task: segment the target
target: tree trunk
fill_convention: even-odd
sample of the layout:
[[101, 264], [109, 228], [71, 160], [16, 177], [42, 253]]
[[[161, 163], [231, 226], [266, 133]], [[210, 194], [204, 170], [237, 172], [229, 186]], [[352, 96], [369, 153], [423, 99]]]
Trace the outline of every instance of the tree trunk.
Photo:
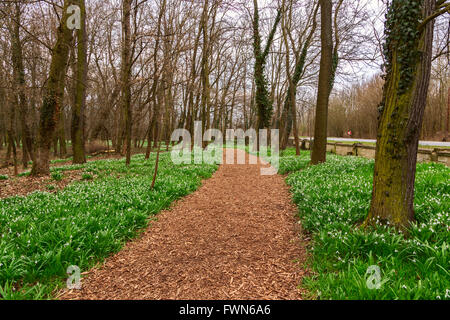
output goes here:
[[122, 109], [125, 128], [125, 136], [126, 158], [126, 165], [129, 166], [131, 159], [131, 142], [132, 120], [131, 97], [131, 84], [130, 82], [131, 72], [131, 4], [132, 0], [123, 0], [122, 15], [122, 31], [123, 35], [122, 52], [121, 80], [122, 88]]
[[333, 50], [332, 29], [332, 0], [321, 0], [321, 56], [319, 78], [315, 125], [314, 138], [314, 143], [311, 158], [311, 164], [318, 164], [326, 161], [327, 127], [329, 98], [330, 94], [330, 87], [332, 79]]
[[[405, 229], [414, 218], [414, 189], [418, 146], [430, 77], [433, 34], [433, 22], [428, 23], [421, 31], [419, 27], [421, 19], [430, 15], [434, 9], [434, 0], [426, 0], [418, 2], [414, 7], [408, 3], [394, 0], [389, 10], [388, 15], [386, 48], [388, 65], [378, 130], [372, 200], [369, 214], [364, 225], [374, 224], [378, 220], [383, 223], [393, 224], [401, 229]], [[408, 12], [407, 16], [400, 20], [393, 19], [394, 15], [398, 16], [400, 12]], [[415, 15], [409, 12], [415, 9], [419, 12]], [[409, 33], [409, 29], [413, 30], [413, 35]]]
[[[298, 84], [305, 70], [305, 65], [308, 52], [310, 45], [317, 27], [317, 19], [316, 19], [319, 7], [317, 5], [313, 13], [313, 17], [312, 26], [307, 38], [302, 46], [300, 54], [297, 58], [293, 78], [292, 76], [292, 81], [289, 82], [288, 92], [284, 102], [284, 106], [282, 111], [280, 124], [281, 130], [281, 142], [280, 147], [283, 151], [287, 148], [287, 144], [289, 139], [290, 132], [291, 132], [296, 115], [296, 110], [292, 110], [291, 105], [292, 105], [291, 101], [295, 101], [297, 89]], [[297, 130], [297, 128], [294, 128], [294, 131]], [[292, 94], [294, 95], [292, 100]], [[284, 36], [286, 39], [287, 35]]]
[[[201, 100], [201, 110], [202, 132], [205, 132], [208, 120], [210, 116], [208, 112], [210, 101], [210, 93], [209, 70], [209, 44], [208, 27], [209, 15], [208, 17], [209, 4], [208, 0], [205, 0], [204, 3], [201, 24], [203, 39], [202, 57], [201, 68], [202, 93]], [[206, 147], [206, 143], [204, 141], [202, 147]]]
[[67, 17], [68, 19], [67, 9], [70, 1], [64, 0], [63, 12], [61, 22], [57, 30], [57, 38], [55, 46], [53, 49], [49, 76], [44, 89], [44, 95], [40, 115], [40, 121], [38, 137], [38, 147], [36, 159], [33, 163], [31, 175], [35, 176], [42, 175], [48, 175], [50, 172], [50, 148], [55, 131], [61, 108], [63, 93], [61, 89], [65, 76], [66, 66], [69, 54], [69, 48], [72, 38], [72, 31], [67, 28]]
[[15, 139], [14, 135], [13, 130], [9, 130], [11, 131], [8, 131], [8, 135], [11, 147], [12, 147], [13, 158], [14, 174], [16, 176], [18, 175], [17, 156], [17, 152], [16, 148]]
[[14, 4], [15, 8], [14, 13], [15, 17], [11, 27], [12, 43], [12, 61], [14, 73], [15, 85], [18, 97], [18, 107], [19, 115], [22, 131], [23, 159], [23, 168], [28, 168], [28, 159], [34, 160], [33, 144], [31, 132], [27, 122], [28, 107], [28, 103], [25, 92], [25, 74], [23, 62], [23, 56], [22, 43], [20, 37], [21, 9], [20, 5], [17, 1]]
[[270, 48], [273, 42], [277, 27], [281, 19], [282, 8], [278, 9], [277, 16], [270, 32], [264, 51], [262, 50], [261, 39], [259, 31], [259, 19], [258, 4], [257, 0], [254, 0], [253, 37], [253, 49], [255, 58], [254, 73], [254, 77], [256, 88], [255, 97], [255, 101], [257, 112], [257, 134], [258, 136], [257, 147], [258, 152], [260, 148], [259, 129], [269, 128], [273, 111], [273, 107], [269, 95], [267, 80], [265, 76], [265, 65]]
[[66, 140], [65, 125], [64, 113], [61, 110], [60, 114], [59, 125], [58, 123], [59, 128], [58, 132], [59, 146], [59, 156], [60, 158], [64, 158], [67, 154]]
[[71, 135], [73, 154], [73, 164], [82, 164], [86, 162], [85, 144], [84, 137], [84, 113], [86, 102], [86, 92], [87, 70], [87, 49], [86, 26], [86, 18], [85, 0], [78, 0], [78, 4], [80, 8], [81, 28], [77, 32], [77, 54], [75, 95], [74, 104], [72, 111]]
[[449, 139], [450, 121], [450, 87], [448, 88], [447, 105], [447, 111], [446, 126], [445, 141], [448, 141]]

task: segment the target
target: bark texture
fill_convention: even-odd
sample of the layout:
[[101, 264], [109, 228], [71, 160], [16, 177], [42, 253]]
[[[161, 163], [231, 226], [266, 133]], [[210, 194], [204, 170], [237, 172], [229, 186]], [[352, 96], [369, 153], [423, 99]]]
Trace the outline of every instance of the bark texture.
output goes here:
[[19, 119], [20, 121], [22, 132], [23, 156], [22, 162], [24, 168], [28, 168], [28, 162], [30, 159], [34, 161], [35, 159], [34, 155], [32, 134], [27, 121], [28, 107], [28, 101], [26, 97], [25, 86], [25, 73], [23, 59], [23, 54], [22, 41], [20, 35], [21, 13], [21, 7], [17, 0], [14, 4], [14, 18], [10, 28], [12, 42], [11, 43], [12, 59], [13, 69], [17, 99], [13, 99], [18, 102]]
[[35, 176], [40, 175], [48, 175], [50, 172], [50, 149], [61, 109], [63, 94], [63, 86], [65, 75], [66, 67], [69, 55], [69, 46], [72, 40], [72, 31], [68, 29], [67, 24], [68, 15], [67, 11], [70, 1], [64, 0], [62, 19], [57, 31], [57, 39], [52, 54], [49, 77], [44, 89], [44, 93], [43, 102], [40, 113], [40, 121], [38, 133], [38, 148], [36, 158], [33, 164], [31, 175]]
[[132, 119], [131, 96], [131, 85], [130, 81], [131, 75], [131, 0], [123, 0], [122, 13], [122, 35], [123, 39], [122, 48], [122, 61], [121, 72], [122, 94], [122, 112], [125, 132], [126, 164], [129, 165], [131, 160], [131, 141]]
[[333, 74], [333, 50], [332, 27], [332, 0], [321, 0], [320, 4], [321, 8], [321, 54], [319, 78], [316, 111], [316, 115], [314, 137], [314, 141], [311, 158], [311, 164], [318, 164], [326, 161], [327, 127], [329, 97]]
[[75, 102], [72, 111], [71, 134], [73, 153], [73, 164], [82, 164], [86, 162], [84, 134], [84, 113], [86, 102], [86, 92], [87, 70], [87, 50], [86, 27], [85, 16], [86, 18], [85, 0], [78, 0], [78, 5], [80, 6], [81, 28], [77, 32], [77, 54], [76, 75], [75, 98]]
[[[371, 224], [378, 220], [384, 223], [388, 222], [400, 228], [406, 228], [414, 218], [414, 188], [419, 137], [422, 123], [430, 77], [432, 52], [433, 30], [433, 22], [428, 23], [422, 30], [418, 29], [420, 18], [419, 16], [415, 30], [418, 35], [416, 40], [411, 44], [411, 37], [403, 39], [394, 37], [396, 33], [403, 33], [402, 27], [404, 21], [396, 21], [388, 37], [388, 56], [389, 66], [384, 89], [384, 95], [379, 122], [374, 177], [372, 202], [366, 225]], [[422, 17], [428, 17], [434, 11], [434, 1], [430, 0], [421, 0]], [[399, 1], [393, 1], [391, 15], [405, 9], [408, 4], [404, 4]], [[413, 64], [404, 62], [405, 51], [401, 50], [418, 53], [413, 59]]]

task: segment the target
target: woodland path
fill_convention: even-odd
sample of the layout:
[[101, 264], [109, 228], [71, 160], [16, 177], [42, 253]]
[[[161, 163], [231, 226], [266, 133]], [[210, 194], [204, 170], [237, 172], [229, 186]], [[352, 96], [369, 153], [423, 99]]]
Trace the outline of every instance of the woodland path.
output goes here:
[[[118, 253], [107, 259], [101, 267], [92, 269], [82, 278], [82, 290], [63, 291], [59, 299], [186, 299], [191, 300], [230, 299], [234, 300], [273, 299], [301, 299], [303, 292], [298, 287], [306, 271], [302, 267], [306, 257], [305, 244], [300, 235], [300, 226], [295, 218], [296, 208], [291, 200], [288, 188], [282, 176], [260, 176], [260, 165], [229, 165], [223, 164], [217, 172], [194, 193], [173, 204], [169, 210], [161, 212], [140, 237], [129, 243]], [[247, 161], [251, 155], [246, 154]]]

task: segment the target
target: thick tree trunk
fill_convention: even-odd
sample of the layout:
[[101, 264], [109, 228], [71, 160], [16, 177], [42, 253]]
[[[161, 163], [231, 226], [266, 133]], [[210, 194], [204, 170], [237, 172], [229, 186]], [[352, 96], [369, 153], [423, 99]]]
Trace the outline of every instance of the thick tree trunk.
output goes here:
[[34, 161], [33, 142], [31, 132], [27, 122], [28, 107], [28, 103], [25, 92], [25, 74], [23, 62], [23, 56], [22, 43], [20, 37], [21, 9], [19, 2], [14, 2], [14, 20], [11, 27], [12, 43], [12, 61], [14, 73], [15, 85], [17, 92], [18, 99], [15, 99], [18, 103], [19, 118], [20, 120], [22, 131], [23, 159], [23, 167], [28, 168], [28, 160], [30, 159]]
[[41, 175], [48, 175], [50, 172], [50, 163], [49, 163], [51, 143], [56, 129], [57, 121], [61, 108], [63, 93], [61, 89], [65, 76], [66, 66], [69, 54], [69, 48], [72, 38], [72, 31], [67, 28], [67, 17], [68, 19], [67, 8], [70, 1], [64, 0], [63, 13], [60, 25], [57, 31], [57, 38], [55, 46], [53, 50], [51, 62], [49, 78], [44, 89], [44, 95], [40, 115], [40, 121], [38, 137], [38, 148], [36, 157], [36, 161], [33, 162], [33, 166], [31, 174], [34, 176]]
[[85, 0], [78, 0], [78, 4], [80, 8], [81, 28], [77, 32], [77, 54], [76, 77], [75, 94], [74, 105], [72, 111], [71, 136], [73, 153], [73, 164], [82, 164], [86, 162], [85, 144], [84, 137], [84, 113], [86, 102], [86, 92], [87, 70], [87, 49], [86, 26], [85, 16], [86, 18]]
[[[403, 47], [402, 40], [393, 42], [388, 48], [391, 55], [390, 67], [387, 74], [384, 90], [384, 95], [378, 130], [372, 200], [369, 214], [365, 223], [367, 225], [373, 224], [377, 221], [393, 224], [403, 230], [414, 218], [414, 191], [418, 144], [430, 78], [432, 49], [434, 23], [430, 22], [423, 30], [416, 41], [406, 38], [407, 45]], [[400, 57], [406, 50], [419, 53], [411, 62], [405, 65]], [[423, 0], [425, 18], [433, 11], [434, 0]], [[394, 1], [392, 11], [405, 10], [407, 5]], [[399, 31], [403, 32], [401, 25], [403, 21], [398, 21], [393, 32]], [[416, 29], [420, 22], [420, 16], [416, 22]], [[407, 81], [409, 73], [411, 81]]]
[[327, 127], [329, 98], [330, 94], [330, 85], [332, 80], [333, 58], [332, 22], [332, 0], [321, 0], [321, 56], [319, 78], [315, 125], [314, 142], [311, 158], [311, 164], [318, 164], [326, 161]]

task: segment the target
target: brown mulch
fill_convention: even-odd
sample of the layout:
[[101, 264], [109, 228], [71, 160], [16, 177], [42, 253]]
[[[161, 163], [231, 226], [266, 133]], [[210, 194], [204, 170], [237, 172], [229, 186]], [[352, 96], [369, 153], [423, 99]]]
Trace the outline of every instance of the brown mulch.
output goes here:
[[296, 209], [291, 200], [287, 185], [281, 176], [260, 176], [260, 165], [222, 165], [212, 178], [206, 181], [199, 190], [174, 204], [171, 209], [160, 213], [157, 220], [150, 225], [140, 238], [125, 245], [122, 251], [107, 259], [104, 265], [87, 272], [82, 280], [82, 290], [62, 290], [59, 299], [185, 299], [204, 300], [217, 299], [221, 300], [260, 299], [301, 299], [304, 292], [298, 287], [306, 271], [303, 266], [306, 258], [305, 246], [307, 241], [301, 239], [300, 226], [295, 217]]
[[[31, 193], [38, 191], [55, 192], [59, 190], [63, 189], [68, 185], [76, 181], [80, 181], [82, 177], [83, 170], [74, 170], [72, 171], [67, 171], [63, 172], [63, 179], [59, 181], [54, 181], [51, 177], [47, 176], [39, 177], [16, 177], [12, 179], [4, 180], [0, 180], [0, 199], [2, 199], [14, 196], [25, 196]], [[53, 186], [54, 188], [50, 190], [47, 186]]]
[[[38, 191], [56, 192], [57, 191], [63, 189], [70, 184], [76, 181], [81, 181], [83, 170], [75, 170], [65, 171], [62, 173], [64, 177], [61, 181], [54, 181], [50, 176], [36, 177], [27, 176], [19, 177], [14, 177], [14, 168], [10, 166], [10, 167], [0, 169], [0, 175], [8, 175], [10, 179], [4, 180], [0, 180], [0, 199], [2, 199], [14, 196], [25, 196], [33, 192]], [[101, 154], [86, 160], [87, 162], [110, 159], [120, 159], [124, 157], [117, 154]], [[66, 166], [71, 164], [71, 159], [66, 162], [55, 163], [50, 165], [52, 167], [59, 167]], [[30, 171], [31, 167], [25, 169], [21, 165], [17, 168], [19, 173]], [[48, 188], [49, 184], [55, 188], [50, 191]]]
[[[115, 154], [101, 154], [87, 159], [87, 162], [94, 161], [110, 159], [115, 160], [119, 159], [124, 158], [124, 156], [117, 154], [113, 153]], [[14, 167], [11, 165], [7, 167], [0, 168], [0, 175], [7, 175], [11, 177], [15, 176], [14, 175]], [[67, 160], [63, 162], [53, 163], [50, 164], [50, 167], [60, 167], [70, 165], [72, 164], [72, 160], [68, 159]], [[28, 168], [23, 168], [22, 164], [20, 162], [18, 165], [18, 173], [20, 174], [31, 170], [31, 166], [30, 164]], [[58, 159], [60, 158], [56, 158], [54, 159]]]

